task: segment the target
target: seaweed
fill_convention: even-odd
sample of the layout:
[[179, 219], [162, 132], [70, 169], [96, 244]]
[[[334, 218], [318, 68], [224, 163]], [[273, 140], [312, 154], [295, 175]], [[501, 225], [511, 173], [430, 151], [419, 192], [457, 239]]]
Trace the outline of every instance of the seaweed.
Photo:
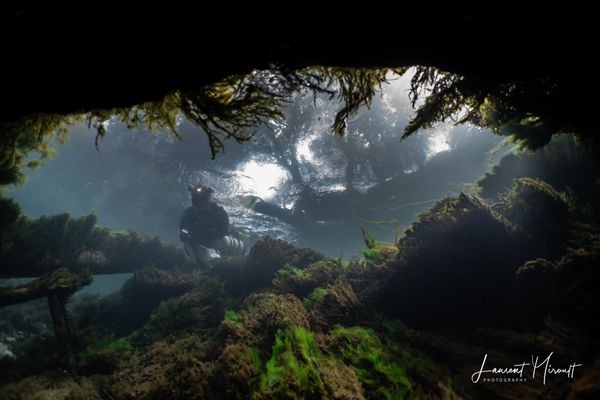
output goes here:
[[260, 377], [259, 389], [253, 394], [253, 399], [286, 398], [290, 399], [309, 398], [315, 397], [320, 393], [326, 392], [319, 371], [319, 361], [324, 358], [315, 342], [311, 333], [300, 327], [294, 327], [277, 333], [273, 347], [271, 357], [267, 362], [264, 370]]
[[129, 338], [125, 337], [114, 339], [109, 337], [101, 339], [98, 343], [87, 345], [78, 355], [79, 364], [78, 369], [86, 375], [97, 374], [110, 374], [115, 370], [120, 362], [129, 358], [133, 354], [134, 349]]
[[404, 368], [394, 361], [388, 349], [372, 330], [359, 327], [348, 328], [336, 327], [330, 333], [330, 347], [333, 353], [338, 354], [341, 359], [356, 371], [358, 378], [363, 384], [368, 398], [400, 399], [413, 398], [413, 385]]
[[321, 287], [317, 287], [306, 297], [304, 298], [303, 302], [304, 306], [306, 309], [310, 309], [319, 301], [323, 298], [329, 293], [328, 289]]

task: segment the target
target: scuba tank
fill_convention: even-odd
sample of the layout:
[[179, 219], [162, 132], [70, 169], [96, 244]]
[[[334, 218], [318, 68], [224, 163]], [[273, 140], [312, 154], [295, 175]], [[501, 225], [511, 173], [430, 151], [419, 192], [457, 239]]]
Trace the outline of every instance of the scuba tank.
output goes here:
[[226, 256], [241, 256], [245, 255], [245, 247], [244, 243], [240, 240], [232, 236], [228, 235], [222, 238], [217, 240], [215, 244], [215, 249], [220, 252], [221, 255]]
[[217, 240], [212, 248], [197, 244], [192, 244], [188, 242], [184, 242], [184, 251], [187, 257], [197, 269], [201, 273], [206, 272], [212, 269], [212, 260], [219, 258], [222, 256], [245, 256], [245, 246], [242, 241], [232, 236], [227, 235], [222, 238]]

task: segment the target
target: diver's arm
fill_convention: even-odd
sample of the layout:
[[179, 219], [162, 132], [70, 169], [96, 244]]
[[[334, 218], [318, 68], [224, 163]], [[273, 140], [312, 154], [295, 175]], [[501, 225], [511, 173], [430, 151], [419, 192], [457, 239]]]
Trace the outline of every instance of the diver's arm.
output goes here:
[[253, 204], [252, 210], [262, 214], [268, 215], [277, 218], [283, 222], [288, 223], [294, 225], [298, 224], [298, 218], [290, 210], [262, 200], [258, 200]]
[[188, 242], [188, 243], [192, 242], [191, 225], [191, 220], [192, 216], [191, 215], [189, 207], [181, 217], [180, 222], [180, 232], [179, 237], [182, 242]]

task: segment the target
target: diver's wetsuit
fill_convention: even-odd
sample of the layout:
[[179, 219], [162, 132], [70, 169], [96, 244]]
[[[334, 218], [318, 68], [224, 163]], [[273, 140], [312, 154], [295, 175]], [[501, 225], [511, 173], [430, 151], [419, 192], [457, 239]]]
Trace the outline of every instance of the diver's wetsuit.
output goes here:
[[200, 207], [196, 206], [191, 206], [186, 209], [180, 220], [180, 239], [184, 242], [193, 245], [199, 244], [206, 247], [213, 248], [217, 240], [222, 238], [228, 234], [229, 230], [229, 220], [228, 215], [224, 208], [211, 201]]

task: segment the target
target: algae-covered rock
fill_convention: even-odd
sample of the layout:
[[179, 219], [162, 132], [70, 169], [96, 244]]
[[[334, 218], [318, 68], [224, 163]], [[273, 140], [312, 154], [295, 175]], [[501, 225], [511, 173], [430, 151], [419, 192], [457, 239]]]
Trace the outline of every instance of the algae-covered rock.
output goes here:
[[142, 326], [148, 319], [153, 310], [164, 300], [182, 295], [201, 283], [199, 278], [177, 270], [165, 270], [149, 267], [142, 270], [136, 271], [133, 277], [126, 281], [120, 292], [101, 298], [81, 298], [74, 308], [74, 312], [80, 326], [96, 331], [106, 336], [113, 334], [117, 336], [125, 336]]
[[[600, 287], [600, 254], [586, 253], [579, 248], [579, 252], [569, 253], [561, 259], [556, 268], [554, 280], [557, 288], [551, 301], [553, 306], [553, 316], [574, 325], [596, 337], [600, 334], [600, 320], [594, 316], [600, 311], [600, 299], [598, 295], [598, 287]], [[596, 239], [600, 242], [600, 237]]]
[[80, 360], [79, 371], [85, 375], [98, 374], [110, 374], [116, 369], [119, 363], [132, 355], [134, 350], [132, 346], [129, 338], [124, 337], [119, 339], [109, 338], [105, 338], [95, 343], [90, 344], [81, 351], [78, 356]]
[[232, 343], [225, 347], [219, 358], [223, 383], [223, 390], [227, 398], [236, 399], [245, 399], [249, 398], [253, 383], [258, 377], [261, 371], [261, 360], [257, 349], [249, 346], [237, 343]]
[[305, 308], [298, 298], [289, 294], [279, 294], [267, 292], [251, 294], [244, 302], [242, 308], [235, 320], [225, 320], [222, 325], [222, 329], [228, 342], [235, 342], [242, 343], [251, 347], [257, 347], [261, 349], [270, 349], [276, 334], [279, 330], [297, 326], [299, 327], [308, 328], [309, 324]]
[[504, 221], [478, 199], [461, 194], [460, 196], [440, 201], [418, 219], [406, 232], [406, 236], [399, 240], [399, 254], [394, 269], [394, 274], [382, 282], [383, 287], [380, 293], [379, 304], [384, 311], [409, 323], [430, 327], [447, 327], [500, 319], [496, 313], [503, 307], [508, 293], [504, 290], [511, 285], [513, 273], [526, 260], [518, 241]]
[[303, 297], [307, 295], [317, 287], [327, 285], [334, 282], [343, 275], [345, 271], [340, 261], [334, 260], [323, 260], [312, 263], [305, 268], [300, 268], [291, 264], [287, 264], [277, 271], [276, 275], [272, 282], [274, 286], [283, 291], [292, 293], [298, 296]]
[[211, 263], [213, 267], [209, 273], [223, 282], [226, 293], [232, 296], [237, 296], [250, 291], [253, 289], [247, 287], [246, 276], [247, 273], [245, 269], [246, 261], [246, 257], [232, 256], [226, 256], [213, 260]]
[[235, 296], [246, 294], [256, 290], [271, 286], [271, 282], [278, 271], [286, 265], [290, 265], [302, 270], [310, 264], [323, 259], [323, 255], [308, 248], [298, 248], [281, 240], [267, 237], [255, 243], [246, 258], [234, 257], [226, 257], [222, 260], [215, 261], [211, 273], [218, 277], [225, 282], [225, 288], [228, 294]]
[[321, 378], [328, 394], [327, 398], [343, 400], [362, 400], [366, 398], [364, 394], [363, 386], [357, 376], [356, 372], [350, 367], [338, 360], [332, 359], [325, 359], [319, 363], [318, 368]]
[[351, 285], [340, 280], [333, 285], [329, 285], [325, 288], [317, 289], [313, 292], [313, 298], [307, 297], [310, 301], [304, 304], [309, 306], [310, 310], [309, 314], [309, 318], [311, 326], [318, 331], [327, 331], [331, 326], [340, 325], [354, 325], [359, 322], [361, 310], [360, 303]]
[[571, 201], [567, 196], [556, 191], [553, 187], [542, 181], [529, 178], [520, 178], [513, 181], [513, 187], [505, 196], [498, 211], [520, 230], [526, 234], [532, 247], [539, 252], [534, 255], [550, 259], [558, 257], [563, 252], [561, 248], [567, 238], [570, 226], [571, 215], [570, 210], [572, 206]]
[[25, 399], [40, 400], [99, 400], [103, 398], [88, 378], [75, 378], [59, 373], [48, 373], [41, 375], [36, 375], [25, 378], [17, 382], [8, 383], [0, 388], [0, 398], [4, 400], [21, 400]]
[[297, 268], [303, 269], [312, 263], [323, 259], [323, 255], [307, 248], [297, 248], [283, 241], [268, 237], [257, 242], [252, 248], [250, 252], [244, 269], [247, 271], [248, 287], [253, 288], [258, 288], [264, 286], [269, 286], [277, 271], [287, 264], [291, 265]]
[[556, 270], [557, 265], [543, 258], [526, 261], [515, 273], [513, 287], [510, 288], [513, 294], [514, 308], [519, 311], [513, 314], [513, 318], [517, 324], [527, 327], [535, 327], [542, 323], [544, 317], [553, 310], [553, 298], [556, 296], [558, 287], [557, 282], [558, 275]]
[[113, 376], [110, 386], [110, 393], [112, 399], [190, 399], [222, 399], [225, 395], [216, 389], [217, 377], [217, 368], [215, 347], [213, 343], [204, 341], [197, 336], [192, 335], [171, 343], [160, 341], [156, 342], [142, 352], [136, 352], [127, 362], [123, 363]]
[[179, 297], [164, 301], [153, 311], [148, 321], [141, 330], [136, 333], [135, 338], [142, 341], [153, 341], [168, 335], [178, 335], [187, 330], [212, 328], [218, 326], [222, 320], [224, 315], [223, 290], [222, 284], [214, 278], [210, 277], [199, 278], [196, 288]]

